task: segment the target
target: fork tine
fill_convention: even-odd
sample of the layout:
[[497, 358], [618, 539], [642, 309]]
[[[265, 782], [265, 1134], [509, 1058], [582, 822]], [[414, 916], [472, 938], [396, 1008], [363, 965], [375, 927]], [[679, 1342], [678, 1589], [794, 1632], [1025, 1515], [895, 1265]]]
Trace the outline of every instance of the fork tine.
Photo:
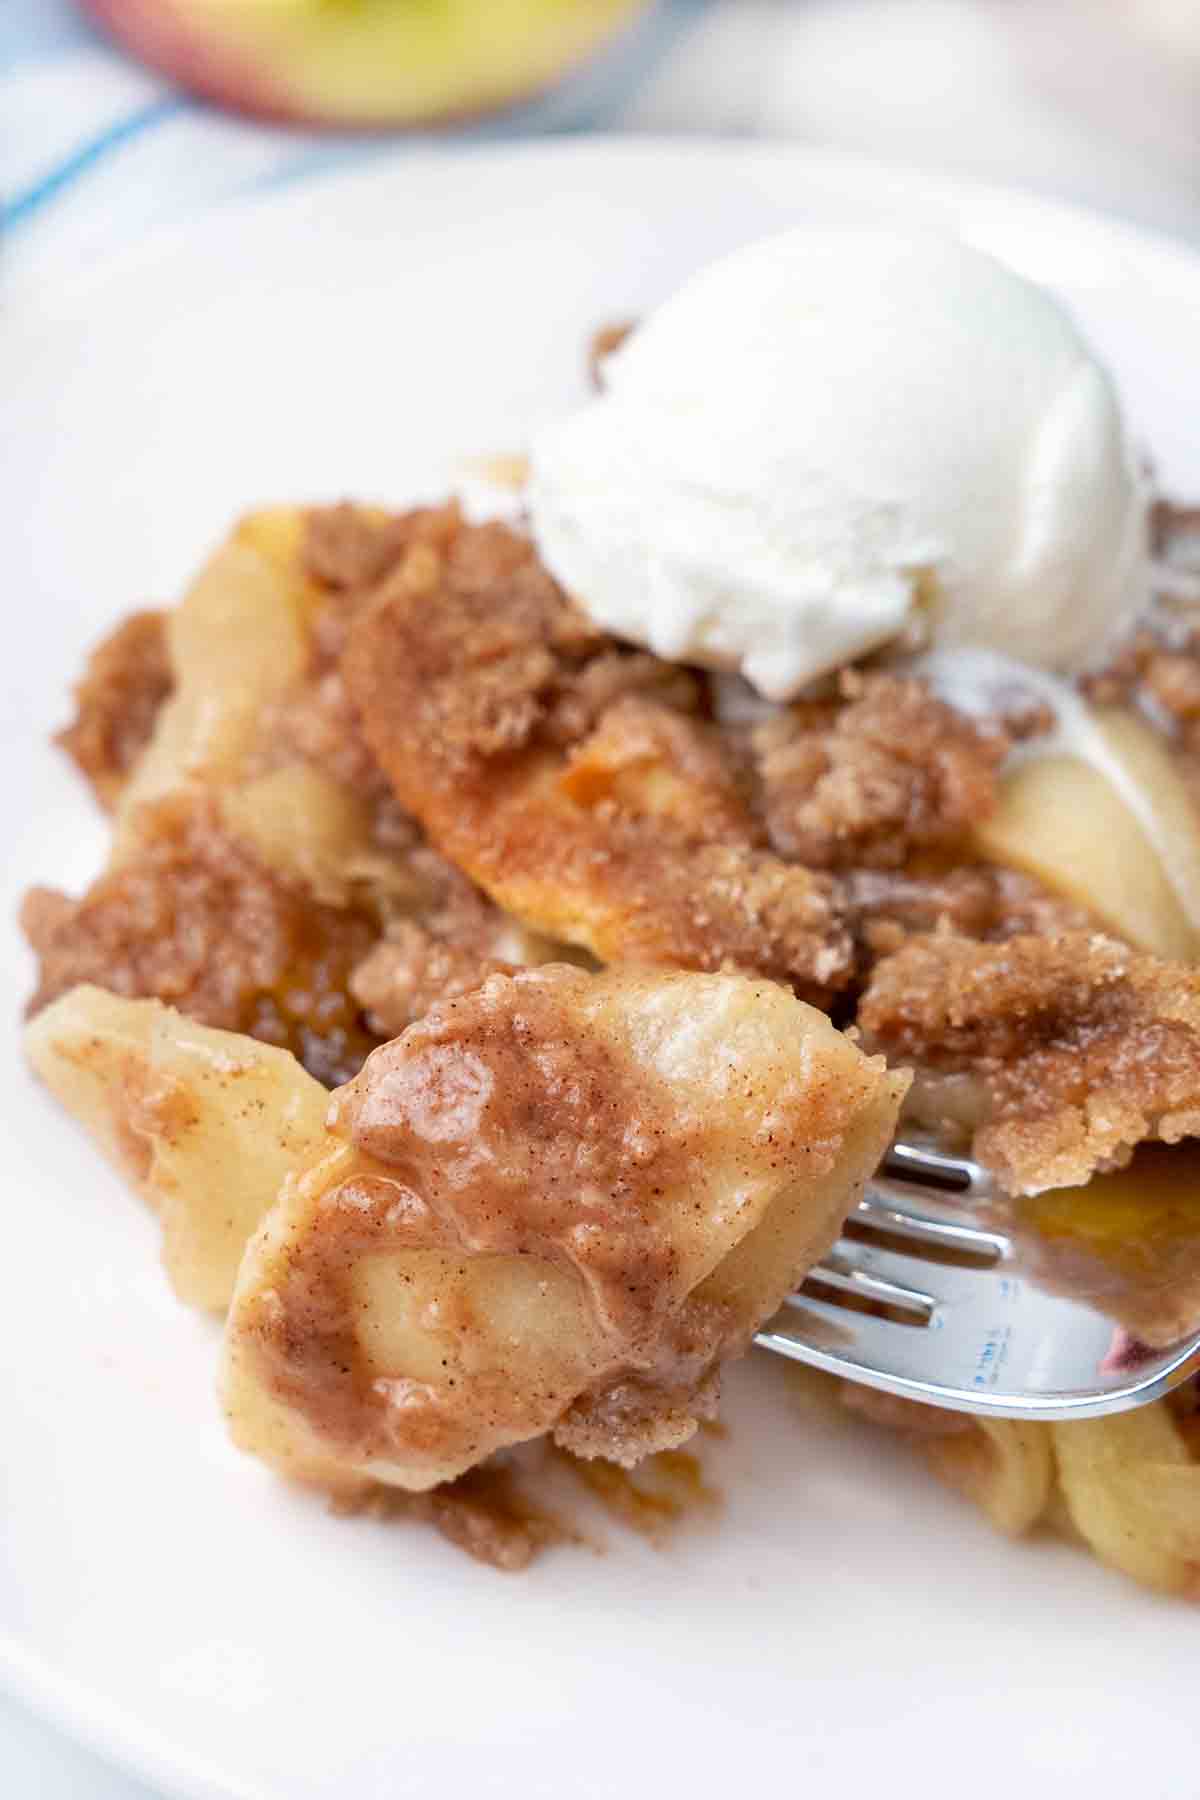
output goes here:
[[1030, 1277], [1008, 1236], [975, 1224], [972, 1203], [990, 1201], [998, 1192], [987, 1173], [967, 1158], [947, 1156], [921, 1145], [895, 1144], [834, 1249], [756, 1337], [761, 1346], [834, 1375], [929, 1404], [995, 1417], [1055, 1419], [1101, 1416], [1154, 1400], [1200, 1369], [1200, 1334], [1127, 1365], [1109, 1358], [1114, 1323], [1089, 1297], [1055, 1294]]
[[[911, 1255], [893, 1245], [883, 1249], [869, 1240], [841, 1238], [833, 1253], [842, 1272], [854, 1271], [859, 1278], [887, 1284], [899, 1290], [919, 1293], [921, 1301], [929, 1301], [931, 1320], [942, 1307], [1001, 1297], [1003, 1274], [1001, 1266], [982, 1267], [963, 1262], [927, 1261], [916, 1244]], [[818, 1275], [824, 1263], [812, 1272]]]
[[875, 1366], [886, 1367], [898, 1334], [907, 1338], [911, 1334], [887, 1319], [847, 1311], [844, 1307], [803, 1292], [791, 1296], [779, 1313], [764, 1326], [756, 1336], [757, 1346], [845, 1377], [864, 1380], [872, 1385], [889, 1386], [887, 1379], [873, 1379], [871, 1372]]
[[876, 1304], [912, 1314], [921, 1323], [927, 1322], [936, 1308], [937, 1298], [912, 1285], [890, 1280], [876, 1268], [865, 1266], [853, 1256], [854, 1245], [839, 1244], [810, 1273], [809, 1279], [828, 1289], [838, 1290]]
[[858, 1225], [911, 1239], [915, 1253], [923, 1246], [948, 1250], [960, 1250], [982, 1260], [994, 1263], [1010, 1253], [1010, 1241], [999, 1233], [953, 1222], [948, 1218], [937, 1218], [895, 1202], [888, 1196], [881, 1200], [873, 1196], [873, 1189], [858, 1205], [851, 1217]]
[[905, 1187], [921, 1189], [964, 1202], [992, 1198], [997, 1192], [995, 1180], [989, 1172], [971, 1158], [947, 1154], [930, 1146], [896, 1141], [886, 1152], [876, 1179], [878, 1185], [888, 1187], [893, 1180]]

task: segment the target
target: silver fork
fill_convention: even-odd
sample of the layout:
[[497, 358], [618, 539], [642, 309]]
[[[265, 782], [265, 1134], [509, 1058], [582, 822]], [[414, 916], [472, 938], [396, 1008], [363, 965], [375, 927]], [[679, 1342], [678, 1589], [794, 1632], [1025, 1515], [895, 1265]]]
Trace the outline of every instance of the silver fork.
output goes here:
[[1200, 1369], [1200, 1334], [1161, 1351], [1139, 1351], [1134, 1361], [1111, 1357], [1115, 1323], [1087, 1300], [1061, 1297], [1038, 1287], [1021, 1269], [1017, 1246], [1009, 1235], [981, 1224], [979, 1214], [1000, 1197], [997, 1186], [980, 1164], [913, 1143], [894, 1143], [838, 1243], [755, 1340], [767, 1349], [858, 1383], [927, 1404], [998, 1417], [1047, 1420], [1095, 1417], [1136, 1407], [1160, 1397]]

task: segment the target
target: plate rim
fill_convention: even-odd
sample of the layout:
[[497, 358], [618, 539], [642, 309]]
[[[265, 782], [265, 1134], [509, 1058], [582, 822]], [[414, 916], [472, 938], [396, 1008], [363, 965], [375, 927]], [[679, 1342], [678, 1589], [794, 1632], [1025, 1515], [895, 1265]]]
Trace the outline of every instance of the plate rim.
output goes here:
[[586, 132], [563, 138], [538, 137], [500, 144], [467, 142], [417, 147], [398, 146], [387, 156], [366, 152], [367, 163], [313, 172], [296, 171], [257, 188], [202, 207], [194, 216], [155, 227], [48, 288], [38, 273], [19, 268], [8, 276], [4, 295], [7, 331], [0, 346], [1, 359], [14, 331], [47, 328], [98, 288], [169, 257], [174, 250], [252, 223], [258, 217], [297, 212], [335, 192], [367, 189], [402, 170], [415, 181], [437, 176], [456, 163], [501, 164], [552, 161], [557, 172], [564, 162], [633, 162], [675, 157], [755, 164], [790, 162], [831, 185], [844, 184], [848, 192], [885, 183], [899, 196], [942, 203], [955, 210], [983, 202], [1073, 232], [1105, 251], [1155, 259], [1190, 285], [1200, 279], [1200, 247], [1129, 219], [1012, 184], [973, 179], [896, 160], [774, 136], [742, 140], [709, 135]]

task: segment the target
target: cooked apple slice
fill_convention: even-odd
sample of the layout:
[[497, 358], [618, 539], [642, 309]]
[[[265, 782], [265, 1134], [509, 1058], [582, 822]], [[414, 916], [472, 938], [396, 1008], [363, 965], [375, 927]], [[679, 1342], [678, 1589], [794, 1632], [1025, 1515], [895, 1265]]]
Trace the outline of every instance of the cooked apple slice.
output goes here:
[[560, 965], [493, 978], [475, 993], [443, 1005], [370, 1057], [360, 1076], [335, 1097], [335, 1146], [286, 1189], [247, 1250], [227, 1328], [223, 1391], [236, 1442], [290, 1472], [341, 1489], [374, 1480], [418, 1490], [454, 1476], [497, 1449], [548, 1431], [573, 1452], [627, 1463], [685, 1440], [713, 1406], [719, 1360], [740, 1350], [834, 1238], [886, 1145], [909, 1077], [888, 1071], [782, 987], [736, 976], [614, 971], [594, 976]]
[[418, 5], [361, 0], [161, 0], [83, 0], [92, 15], [146, 62], [219, 104], [262, 118], [359, 127], [398, 125], [474, 115], [534, 94], [583, 58], [644, 4], [644, 0], [424, 0]]
[[285, 1175], [311, 1158], [325, 1143], [329, 1093], [285, 1051], [240, 1035], [201, 1026], [155, 1000], [128, 1000], [91, 986], [80, 986], [44, 1009], [26, 1029], [26, 1051], [37, 1074], [160, 1215], [166, 1270], [181, 1301], [217, 1311], [227, 1308], [246, 1240], [275, 1200]]
[[1194, 1600], [1200, 1598], [1200, 1466], [1167, 1403], [1161, 1401], [1117, 1416], [1052, 1424], [1060, 1487], [1073, 1525], [1098, 1558], [1146, 1586]]
[[293, 515], [274, 513], [251, 517], [212, 555], [167, 621], [168, 653], [177, 682], [158, 719], [154, 735], [122, 796], [117, 818], [117, 852], [135, 841], [140, 810], [196, 780], [227, 782], [237, 777], [241, 760], [255, 742], [263, 709], [285, 693], [306, 668], [310, 652], [308, 622], [313, 593], [298, 567], [281, 553], [282, 536]]
[[[1169, 755], [1149, 727], [1130, 714], [1105, 710], [1091, 715], [1109, 771], [1074, 756], [1056, 754], [1034, 757], [1018, 766], [1004, 781], [997, 810], [977, 827], [976, 844], [985, 858], [1033, 875], [1051, 889], [1084, 906], [1129, 943], [1172, 960], [1194, 961], [1200, 951], [1200, 824], [1194, 803]], [[1137, 795], [1137, 811], [1129, 803], [1130, 794]]]

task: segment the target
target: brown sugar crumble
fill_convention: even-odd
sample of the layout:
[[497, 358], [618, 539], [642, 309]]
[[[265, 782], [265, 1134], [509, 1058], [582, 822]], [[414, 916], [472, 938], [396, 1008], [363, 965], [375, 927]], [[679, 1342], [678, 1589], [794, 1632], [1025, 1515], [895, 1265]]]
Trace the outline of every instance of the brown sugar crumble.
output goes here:
[[[43, 964], [35, 1007], [80, 979], [173, 1002], [201, 1019], [286, 1044], [331, 1084], [350, 1076], [373, 1045], [493, 976], [552, 954], [555, 941], [605, 961], [747, 971], [780, 981], [849, 1019], [863, 987], [862, 1023], [895, 1055], [946, 1063], [932, 1024], [923, 1036], [883, 1017], [900, 980], [920, 973], [911, 1001], [956, 991], [964, 966], [995, 970], [995, 944], [1080, 942], [1095, 922], [1028, 876], [974, 861], [969, 832], [995, 802], [998, 768], [1021, 721], [966, 719], [915, 679], [886, 670], [844, 671], [829, 698], [776, 709], [755, 724], [723, 722], [710, 677], [630, 648], [597, 629], [556, 586], [526, 536], [503, 525], [468, 525], [454, 503], [393, 514], [345, 503], [305, 514], [298, 559], [314, 590], [311, 663], [293, 690], [269, 706], [247, 774], [305, 762], [365, 801], [388, 879], [342, 906], [328, 906], [273, 868], [206, 808], [165, 810], [155, 831], [78, 902], [38, 889], [26, 902], [25, 923]], [[94, 652], [78, 692], [79, 717], [61, 740], [109, 805], [147, 742], [172, 681], [161, 613], [131, 618]], [[1195, 640], [1138, 633], [1103, 680], [1151, 716], [1185, 760], [1200, 740], [1200, 651]], [[1031, 1184], [1037, 1154], [1061, 1171], [1064, 1153], [1026, 1132], [1019, 1161], [997, 1113], [1003, 1059], [990, 1052], [988, 1144], [1014, 1179]], [[1102, 984], [1077, 1001], [1075, 1030], [1105, 1040], [1113, 999]], [[1191, 528], [1188, 514], [1159, 519], [1162, 546]], [[609, 354], [626, 330], [614, 326], [597, 344]]]
[[609, 1519], [661, 1549], [684, 1526], [719, 1513], [724, 1497], [712, 1483], [699, 1456], [685, 1450], [665, 1451], [649, 1457], [636, 1474], [615, 1464], [581, 1458], [547, 1443], [537, 1458], [522, 1457], [516, 1466], [505, 1456], [494, 1457], [454, 1480], [420, 1495], [376, 1486], [354, 1501], [333, 1503], [337, 1512], [422, 1522], [474, 1560], [506, 1573], [521, 1572], [547, 1550], [565, 1545], [602, 1549], [555, 1477], [560, 1473], [584, 1492]]
[[[256, 713], [250, 749], [220, 776], [234, 795], [277, 772], [311, 771], [352, 799], [358, 836], [329, 883], [279, 857], [278, 842], [201, 780], [144, 808], [130, 832], [122, 799], [177, 684], [165, 613], [135, 613], [94, 649], [75, 692], [76, 718], [57, 740], [120, 824], [113, 863], [81, 898], [34, 888], [21, 918], [41, 966], [33, 1010], [80, 983], [167, 1001], [199, 1021], [282, 1045], [337, 1094], [329, 1116], [338, 1172], [243, 1322], [263, 1390], [316, 1441], [353, 1506], [421, 1521], [481, 1564], [520, 1571], [549, 1546], [590, 1540], [497, 1446], [536, 1433], [541, 1460], [650, 1542], [720, 1501], [683, 1443], [714, 1423], [721, 1360], [749, 1341], [728, 1289], [679, 1280], [688, 1241], [661, 1228], [656, 1195], [702, 1189], [717, 1157], [703, 1105], [683, 1123], [654, 1074], [579, 1029], [571, 1004], [606, 963], [630, 979], [677, 979], [663, 969], [748, 973], [814, 1001], [895, 1065], [916, 1065], [907, 1118], [972, 1148], [1002, 1185], [1003, 1223], [1049, 1291], [1094, 1292], [1141, 1344], [1171, 1341], [1196, 1323], [1200, 1279], [1193, 1199], [1134, 1195], [1145, 1234], [1112, 1251], [1097, 1182], [1093, 1242], [1072, 1189], [1133, 1162], [1125, 1181], [1200, 1129], [1200, 972], [1132, 950], [1031, 876], [976, 860], [974, 827], [996, 807], [1009, 750], [1050, 725], [1044, 707], [978, 721], [884, 658], [839, 673], [810, 700], [738, 710], [723, 677], [665, 662], [600, 630], [556, 583], [521, 529], [468, 523], [456, 503], [395, 513], [344, 503], [269, 521], [257, 543], [297, 587], [296, 678]], [[1200, 804], [1200, 639], [1187, 581], [1200, 578], [1200, 512], [1158, 506], [1153, 523], [1164, 591], [1106, 668], [1079, 683], [1092, 702], [1128, 709], [1153, 726]], [[402, 1339], [406, 1303], [426, 1305], [446, 1335], [418, 1377], [369, 1336], [381, 1328], [357, 1279], [391, 1260], [411, 1289], [383, 1322]], [[962, 1418], [851, 1386], [844, 1403], [953, 1463], [981, 1434]], [[845, 1083], [836, 1082], [771, 1144], [792, 1169], [835, 1152]], [[516, 1263], [496, 1305], [511, 1332], [495, 1357], [486, 1297], [468, 1266], [475, 1255]], [[1200, 1382], [1171, 1399], [1181, 1434], [1200, 1458]], [[633, 326], [597, 332], [588, 355], [594, 386]], [[439, 1482], [421, 1494], [374, 1485], [381, 1478]], [[1169, 1306], [1159, 1280], [1169, 1254], [1178, 1282]], [[550, 1353], [555, 1328], [575, 1361]]]
[[1047, 937], [1067, 932], [1097, 929], [1096, 923], [1084, 909], [1046, 891], [1034, 879], [1016, 871], [967, 862], [956, 866], [921, 858], [902, 870], [851, 870], [845, 876], [848, 903], [861, 937], [865, 967], [898, 950], [909, 938], [944, 929], [959, 936], [992, 941], [1032, 934]]
[[364, 1496], [350, 1503], [334, 1503], [336, 1511], [385, 1518], [407, 1518], [432, 1526], [440, 1536], [478, 1562], [507, 1573], [521, 1572], [549, 1547], [583, 1542], [581, 1535], [565, 1517], [543, 1505], [501, 1459], [492, 1459], [451, 1482], [420, 1494], [377, 1485]]
[[891, 674], [842, 673], [839, 703], [795, 705], [762, 722], [753, 733], [771, 842], [778, 852], [818, 868], [899, 868], [916, 853], [964, 840], [974, 823], [995, 808], [997, 773], [1010, 745], [1002, 729], [986, 730], [932, 695], [923, 682]]
[[114, 807], [130, 771], [149, 741], [161, 707], [174, 686], [166, 644], [165, 614], [157, 610], [131, 614], [104, 639], [89, 656], [84, 675], [75, 688], [76, 718], [55, 739], [87, 780], [100, 804], [109, 811]]
[[247, 1033], [291, 1050], [311, 1073], [330, 1086], [351, 1078], [378, 1040], [364, 1025], [350, 991], [350, 975], [376, 938], [376, 928], [364, 914], [321, 905], [283, 883], [222, 827], [210, 810], [165, 802], [140, 846], [95, 882], [78, 902], [50, 889], [33, 889], [25, 899], [21, 923], [40, 961], [40, 981], [29, 1010], [33, 1013], [78, 983], [92, 982], [124, 996], [161, 998], [204, 1024]]
[[792, 981], [803, 994], [828, 994], [849, 981], [853, 944], [832, 879], [772, 854], [734, 759], [702, 715], [703, 685], [683, 671], [621, 647], [590, 624], [550, 579], [527, 540], [503, 526], [462, 527], [442, 546], [415, 549], [355, 620], [343, 666], [366, 736], [402, 804], [416, 816], [436, 846], [508, 912], [601, 958], [707, 969], [728, 966]]
[[351, 974], [350, 990], [365, 1012], [371, 1029], [382, 1039], [393, 1037], [422, 1017], [440, 1000], [455, 998], [480, 986], [492, 974], [512, 974], [518, 966], [550, 959], [554, 948], [526, 934], [446, 859], [416, 839], [405, 845], [405, 867], [413, 882], [414, 910], [386, 921], [383, 936]]
[[[533, 952], [501, 912], [454, 867], [426, 846], [419, 825], [400, 808], [362, 735], [338, 664], [354, 612], [413, 542], [441, 543], [457, 524], [455, 508], [427, 509], [394, 517], [343, 504], [306, 515], [300, 553], [303, 569], [316, 584], [309, 666], [291, 689], [265, 706], [241, 774], [244, 782], [294, 764], [308, 764], [352, 794], [370, 816], [374, 866], [343, 905], [326, 904], [291, 872], [277, 870], [222, 817], [218, 793], [196, 784], [139, 815], [134, 843], [79, 901], [43, 888], [29, 894], [21, 918], [41, 965], [33, 1011], [80, 981], [93, 981], [123, 995], [160, 998], [208, 1024], [243, 1031], [291, 1049], [314, 1075], [332, 1086], [350, 1079], [374, 1045], [424, 1013], [439, 997], [462, 992]], [[78, 720], [60, 739], [105, 805], [113, 805], [151, 736], [173, 683], [163, 614], [145, 612], [126, 621], [94, 652], [78, 691]]]
[[876, 967], [859, 1009], [859, 1022], [872, 1046], [933, 1071], [972, 1075], [986, 1101], [986, 1120], [974, 1135], [976, 1152], [1013, 1194], [1081, 1184], [1098, 1170], [1124, 1164], [1137, 1143], [1156, 1137], [1169, 1144], [1200, 1133], [1200, 972], [1143, 955], [1099, 934], [1069, 933], [1049, 938], [1027, 936], [988, 946], [947, 934], [915, 939]]
[[[292, 939], [308, 899], [210, 826], [171, 824], [162, 842], [78, 904], [35, 897], [27, 914], [47, 964], [37, 1003], [83, 974], [133, 992], [149, 991], [304, 1050], [309, 1064], [336, 1081], [377, 1039], [401, 1030], [435, 1004], [566, 940], [601, 958], [764, 973], [829, 1006], [850, 992], [876, 959], [937, 925], [982, 938], [1089, 923], [1024, 876], [962, 862], [964, 831], [992, 802], [1005, 731], [963, 719], [916, 681], [881, 672], [844, 675], [834, 699], [779, 710], [753, 730], [716, 721], [709, 678], [624, 646], [593, 627], [555, 586], [525, 537], [502, 526], [468, 526], [454, 504], [393, 515], [345, 503], [306, 514], [299, 557], [316, 590], [310, 666], [293, 690], [267, 707], [248, 777], [298, 760], [322, 771], [369, 805], [376, 842], [395, 870], [387, 903], [339, 922], [317, 908], [306, 934], [314, 942], [338, 941], [346, 953], [312, 958], [317, 976], [341, 983], [312, 1002], [337, 1022], [347, 1053], [331, 1053], [261, 977], [264, 938], [253, 951], [243, 927], [248, 900], [207, 976], [186, 977], [170, 945], [133, 954], [114, 918], [127, 902], [161, 928], [174, 902], [146, 911], [149, 878], [171, 886], [189, 862], [191, 905], [202, 866], [211, 934], [215, 859], [236, 858], [260, 914], [288, 912]], [[143, 746], [171, 682], [160, 615], [138, 615], [93, 657], [68, 745], [110, 799]], [[247, 958], [244, 981], [230, 974], [237, 955]], [[257, 1002], [229, 1002], [233, 986]]]

